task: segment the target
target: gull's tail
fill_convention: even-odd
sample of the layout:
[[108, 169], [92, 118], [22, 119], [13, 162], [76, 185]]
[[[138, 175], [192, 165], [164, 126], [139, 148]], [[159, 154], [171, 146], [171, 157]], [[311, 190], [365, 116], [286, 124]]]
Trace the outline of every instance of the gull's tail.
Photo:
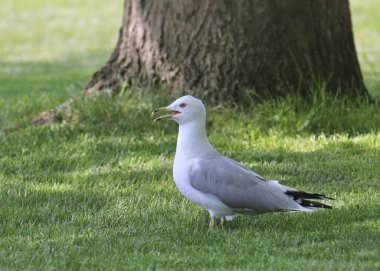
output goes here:
[[313, 200], [333, 200], [335, 199], [321, 194], [309, 193], [303, 191], [293, 190], [288, 190], [284, 193], [289, 196], [292, 196], [295, 202], [296, 201], [301, 206], [310, 210], [314, 210], [316, 208], [321, 208], [332, 209], [331, 205], [324, 204]]

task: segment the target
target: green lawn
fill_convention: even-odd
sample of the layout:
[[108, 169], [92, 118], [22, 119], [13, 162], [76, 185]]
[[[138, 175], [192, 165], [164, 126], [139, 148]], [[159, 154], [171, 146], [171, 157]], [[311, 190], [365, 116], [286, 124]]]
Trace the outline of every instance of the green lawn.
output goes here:
[[[249, 270], [379, 270], [380, 264], [380, 107], [365, 101], [336, 100], [319, 89], [310, 105], [298, 100], [275, 100], [253, 105], [250, 110], [230, 107], [208, 107], [208, 131], [211, 141], [220, 152], [243, 163], [267, 178], [281, 180], [284, 184], [312, 192], [322, 192], [336, 198], [333, 210], [324, 210], [314, 213], [268, 214], [256, 217], [239, 217], [224, 228], [208, 230], [209, 214], [182, 197], [177, 190], [171, 176], [177, 129], [175, 123], [165, 122], [156, 124], [149, 118], [151, 109], [171, 102], [164, 96], [130, 90], [123, 96], [115, 98], [101, 97], [89, 103], [78, 97], [91, 74], [106, 61], [117, 39], [117, 30], [121, 21], [123, 1], [84, 1], [2, 0], [0, 12], [0, 178], [0, 270], [134, 270], [138, 269]], [[380, 6], [376, 0], [356, 0], [351, 3], [357, 49], [367, 86], [376, 97], [380, 94]], [[75, 97], [72, 114], [63, 115], [64, 123], [32, 128], [28, 124], [38, 113], [64, 101], [70, 97]], [[9, 134], [3, 130], [19, 124], [23, 129]]]

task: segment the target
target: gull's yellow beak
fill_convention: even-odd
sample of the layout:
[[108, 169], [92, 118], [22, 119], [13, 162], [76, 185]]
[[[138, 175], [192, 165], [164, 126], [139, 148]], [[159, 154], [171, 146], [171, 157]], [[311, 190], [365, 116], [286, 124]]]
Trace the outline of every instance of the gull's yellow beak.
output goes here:
[[158, 117], [154, 119], [155, 123], [157, 121], [163, 120], [162, 119], [171, 117], [172, 116], [181, 113], [178, 111], [174, 111], [169, 109], [165, 107], [160, 107], [162, 108], [157, 108], [152, 111], [152, 115], [153, 115], [160, 112], [170, 112], [169, 114], [163, 115]]

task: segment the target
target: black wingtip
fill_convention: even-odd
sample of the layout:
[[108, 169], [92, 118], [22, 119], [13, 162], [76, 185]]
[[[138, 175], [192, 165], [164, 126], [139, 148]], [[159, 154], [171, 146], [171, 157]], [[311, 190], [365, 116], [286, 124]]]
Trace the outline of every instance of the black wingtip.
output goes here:
[[329, 205], [314, 201], [312, 201], [309, 199], [316, 200], [335, 200], [334, 198], [326, 196], [327, 195], [313, 193], [309, 193], [302, 191], [298, 191], [290, 190], [285, 192], [286, 195], [292, 196], [295, 201], [302, 206], [304, 207], [321, 208], [330, 209], [334, 208], [330, 205]]
[[330, 205], [324, 204], [319, 202], [311, 201], [303, 199], [302, 199], [300, 203], [299, 204], [304, 207], [321, 208], [330, 209], [334, 208]]
[[329, 197], [325, 195], [321, 194], [313, 193], [308, 193], [303, 191], [299, 191], [289, 190], [284, 193], [290, 196], [293, 196], [296, 200], [296, 198], [299, 199], [299, 198], [308, 199], [327, 200], [335, 200], [335, 198]]

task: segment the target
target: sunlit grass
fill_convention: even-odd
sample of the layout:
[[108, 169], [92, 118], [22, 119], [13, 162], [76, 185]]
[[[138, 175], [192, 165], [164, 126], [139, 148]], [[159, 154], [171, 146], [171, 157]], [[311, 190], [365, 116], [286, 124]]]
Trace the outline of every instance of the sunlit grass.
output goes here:
[[123, 0], [101, 1], [76, 1], [58, 0], [53, 2], [44, 0], [23, 1], [3, 0], [0, 14], [2, 37], [7, 36], [0, 44], [0, 57], [3, 62], [33, 62], [66, 61], [72, 58], [84, 63], [89, 62], [94, 65], [93, 53], [109, 53], [116, 43], [117, 31], [122, 19], [123, 5]]
[[350, 2], [356, 48], [367, 88], [379, 99], [380, 95], [380, 19], [379, 4], [377, 0], [368, 0], [364, 1], [358, 0], [351, 0]]
[[0, 43], [0, 127], [12, 127], [20, 123], [25, 123], [31, 120], [40, 112], [51, 108], [61, 103], [69, 97], [78, 95], [93, 72], [106, 61], [116, 43], [118, 31], [121, 21], [123, 9], [123, 0], [103, 1], [68, 1], [64, 0], [52, 1], [41, 0], [25, 1], [2, 0], [0, 14], [0, 31], [2, 39]]

